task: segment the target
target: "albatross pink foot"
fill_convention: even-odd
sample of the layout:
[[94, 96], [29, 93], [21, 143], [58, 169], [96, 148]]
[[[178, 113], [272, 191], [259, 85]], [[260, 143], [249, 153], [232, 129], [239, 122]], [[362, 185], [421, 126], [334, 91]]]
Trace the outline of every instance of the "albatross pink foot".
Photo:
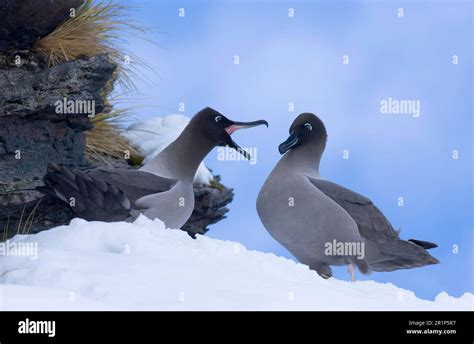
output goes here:
[[353, 264], [351, 263], [350, 263], [347, 268], [349, 273], [351, 277], [351, 282], [355, 282], [356, 281], [355, 274], [355, 269]]

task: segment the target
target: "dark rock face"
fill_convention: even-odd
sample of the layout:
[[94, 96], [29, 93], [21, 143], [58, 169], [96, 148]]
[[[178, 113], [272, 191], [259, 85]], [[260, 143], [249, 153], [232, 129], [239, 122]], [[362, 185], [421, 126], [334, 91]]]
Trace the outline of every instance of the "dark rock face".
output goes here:
[[[64, 100], [95, 102], [95, 113], [102, 111], [104, 107], [104, 102], [101, 96], [101, 91], [112, 77], [116, 65], [109, 61], [107, 55], [100, 55], [85, 59], [79, 59], [42, 70], [30, 70], [26, 68], [16, 68], [0, 69], [0, 118], [7, 116], [30, 118], [39, 116], [43, 119], [56, 120], [71, 116], [75, 113], [65, 115], [56, 113], [55, 102]], [[79, 113], [79, 117], [87, 117], [87, 114]], [[90, 127], [86, 124], [84, 128]], [[86, 118], [85, 122], [89, 122]]]
[[47, 35], [51, 32], [61, 23], [68, 19], [70, 14], [70, 9], [79, 7], [83, 2], [83, 0], [2, 0], [0, 3], [0, 52], [13, 49], [20, 50], [29, 48], [37, 39]]
[[[31, 234], [46, 230], [59, 225], [66, 224], [73, 218], [73, 212], [69, 207], [57, 199], [53, 199], [47, 196], [43, 197], [41, 193], [34, 191], [28, 193], [22, 192], [3, 195], [0, 198], [0, 225], [2, 226], [0, 230], [1, 235], [0, 240], [10, 238], [17, 234]], [[27, 196], [30, 200], [24, 200]], [[33, 196], [38, 197], [32, 200]]]
[[[40, 184], [49, 160], [74, 168], [83, 168], [87, 166], [84, 156], [85, 140], [84, 131], [92, 127], [86, 113], [57, 113], [54, 103], [65, 98], [69, 100], [87, 100], [94, 104], [95, 114], [104, 110], [104, 103], [100, 93], [111, 79], [116, 66], [108, 60], [106, 54], [89, 58], [72, 61], [38, 71], [15, 67], [0, 70], [0, 182], [4, 191], [9, 191], [19, 188], [30, 188]], [[10, 195], [10, 202], [17, 199]]]
[[[8, 118], [0, 122], [0, 185], [0, 190], [5, 192], [21, 188], [30, 188], [41, 184], [41, 179], [46, 170], [47, 161], [55, 161], [71, 167], [86, 167], [83, 151], [85, 147], [84, 133], [78, 130], [78, 120], [72, 121], [65, 120], [54, 122], [42, 119], [34, 119]], [[16, 197], [11, 196], [9, 202], [17, 202]]]

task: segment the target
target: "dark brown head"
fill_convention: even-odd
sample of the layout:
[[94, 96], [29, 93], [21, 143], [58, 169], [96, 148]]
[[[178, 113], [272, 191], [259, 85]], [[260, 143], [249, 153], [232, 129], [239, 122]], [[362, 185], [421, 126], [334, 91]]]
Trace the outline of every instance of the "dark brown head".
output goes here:
[[196, 130], [203, 134], [206, 139], [210, 141], [213, 146], [227, 146], [236, 150], [249, 160], [251, 159], [250, 155], [232, 140], [231, 134], [240, 129], [249, 128], [261, 125], [266, 125], [268, 128], [268, 123], [264, 120], [260, 120], [249, 122], [237, 122], [229, 119], [217, 111], [209, 107], [207, 107], [196, 114], [191, 120], [187, 128], [189, 130]]
[[327, 134], [326, 129], [322, 121], [315, 115], [311, 113], [302, 113], [294, 120], [289, 130], [290, 135], [287, 140], [279, 145], [279, 150], [280, 154], [283, 154], [290, 150], [296, 149], [299, 147], [306, 147], [309, 149], [314, 149], [322, 152], [324, 150], [327, 138]]

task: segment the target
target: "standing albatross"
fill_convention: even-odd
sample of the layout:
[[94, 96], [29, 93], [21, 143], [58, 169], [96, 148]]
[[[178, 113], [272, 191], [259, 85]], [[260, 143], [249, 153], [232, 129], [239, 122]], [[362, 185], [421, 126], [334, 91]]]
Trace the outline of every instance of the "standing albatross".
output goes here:
[[160, 218], [168, 228], [181, 228], [189, 218], [194, 207], [193, 180], [197, 169], [204, 157], [216, 146], [228, 146], [238, 151], [250, 160], [250, 155], [235, 143], [230, 135], [238, 129], [264, 125], [269, 126], [265, 120], [250, 122], [234, 122], [215, 110], [208, 107], [197, 113], [176, 140], [171, 143], [151, 161], [138, 170], [111, 168], [97, 168], [85, 172], [77, 171], [73, 172], [64, 167], [59, 167], [52, 163], [48, 164], [47, 173], [44, 178], [44, 186], [36, 188], [40, 191], [66, 202], [78, 217], [91, 221], [113, 222], [133, 219], [142, 213], [150, 219]]
[[426, 250], [438, 246], [433, 243], [413, 239], [406, 241], [399, 238], [399, 234], [370, 199], [330, 181], [323, 179], [319, 173], [319, 164], [326, 145], [327, 133], [323, 122], [312, 113], [303, 113], [298, 116], [291, 125], [289, 138], [279, 146], [279, 151], [283, 156], [274, 168], [261, 189], [257, 201], [257, 210], [262, 223], [271, 235], [286, 248], [301, 262], [307, 265], [325, 279], [332, 276], [331, 266], [347, 265], [352, 281], [355, 281], [355, 265], [364, 275], [372, 271], [391, 271], [399, 269], [406, 269], [440, 263], [437, 259], [431, 256]]

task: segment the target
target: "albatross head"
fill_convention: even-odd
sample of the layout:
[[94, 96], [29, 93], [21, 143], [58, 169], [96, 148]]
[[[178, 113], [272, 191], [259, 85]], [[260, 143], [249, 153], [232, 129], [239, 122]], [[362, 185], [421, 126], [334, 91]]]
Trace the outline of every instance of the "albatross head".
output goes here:
[[264, 120], [260, 120], [249, 122], [242, 122], [232, 121], [217, 111], [209, 107], [207, 107], [196, 114], [191, 120], [190, 125], [198, 127], [211, 142], [216, 146], [227, 146], [236, 150], [246, 158], [250, 160], [251, 158], [250, 154], [240, 147], [231, 137], [234, 132], [240, 129], [249, 128], [261, 125], [266, 125], [268, 128], [268, 123]]
[[327, 138], [327, 134], [326, 129], [322, 121], [315, 115], [311, 113], [302, 113], [294, 120], [289, 130], [290, 136], [284, 142], [279, 145], [279, 150], [280, 154], [285, 154], [288, 150], [293, 150], [299, 147], [306, 147], [310, 149], [324, 150]]

